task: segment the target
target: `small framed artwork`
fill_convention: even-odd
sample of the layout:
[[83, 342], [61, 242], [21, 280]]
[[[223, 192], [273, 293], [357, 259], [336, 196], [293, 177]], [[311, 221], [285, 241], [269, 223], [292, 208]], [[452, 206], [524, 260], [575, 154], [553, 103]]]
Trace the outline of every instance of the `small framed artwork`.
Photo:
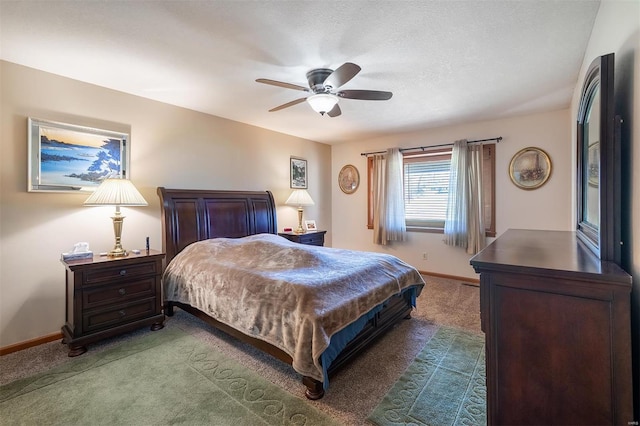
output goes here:
[[295, 189], [308, 189], [307, 172], [307, 160], [299, 158], [291, 157], [290, 160], [290, 188]]
[[344, 166], [340, 171], [338, 177], [338, 183], [341, 190], [346, 194], [353, 194], [358, 188], [360, 180], [359, 172], [355, 166], [349, 164]]
[[308, 232], [313, 232], [317, 231], [316, 223], [315, 220], [305, 220], [305, 230]]
[[546, 152], [541, 149], [533, 147], [527, 147], [517, 152], [513, 157], [510, 163], [509, 170], [510, 177], [513, 183], [518, 187], [522, 189], [529, 190], [538, 188], [545, 184], [551, 173], [552, 166], [550, 158]]
[[129, 134], [68, 124], [29, 118], [28, 123], [28, 192], [76, 192], [80, 191], [91, 192], [107, 177], [127, 178], [128, 174], [128, 148]]

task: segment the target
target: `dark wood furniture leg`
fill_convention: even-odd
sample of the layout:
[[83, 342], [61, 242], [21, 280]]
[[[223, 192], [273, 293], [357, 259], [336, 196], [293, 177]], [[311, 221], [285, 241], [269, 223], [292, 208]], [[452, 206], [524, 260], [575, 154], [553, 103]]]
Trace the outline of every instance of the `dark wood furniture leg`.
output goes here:
[[303, 376], [302, 383], [306, 386], [305, 395], [308, 399], [312, 400], [316, 400], [321, 399], [324, 395], [324, 390], [323, 383], [312, 378], [307, 376]]
[[84, 354], [87, 350], [86, 346], [69, 344], [68, 347], [68, 357], [75, 357]]
[[157, 322], [153, 324], [152, 325], [150, 329], [152, 331], [156, 331], [161, 329], [165, 327], [164, 326], [163, 322]]

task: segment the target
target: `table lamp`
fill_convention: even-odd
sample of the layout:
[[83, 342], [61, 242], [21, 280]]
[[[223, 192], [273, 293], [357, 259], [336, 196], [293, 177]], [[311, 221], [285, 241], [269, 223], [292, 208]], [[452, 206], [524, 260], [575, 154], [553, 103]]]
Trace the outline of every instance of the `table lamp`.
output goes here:
[[305, 206], [310, 206], [314, 205], [314, 202], [306, 190], [302, 189], [298, 189], [293, 191], [284, 204], [288, 205], [297, 206], [298, 210], [298, 217], [299, 223], [298, 228], [294, 230], [294, 233], [299, 234], [306, 233], [302, 226], [303, 208]]
[[115, 237], [115, 246], [107, 255], [111, 257], [123, 257], [129, 254], [121, 245], [121, 236], [124, 216], [120, 214], [120, 206], [145, 206], [149, 205], [130, 180], [115, 178], [104, 179], [89, 198], [84, 203], [85, 206], [97, 206], [110, 205], [115, 206], [115, 214], [112, 218], [113, 222]]

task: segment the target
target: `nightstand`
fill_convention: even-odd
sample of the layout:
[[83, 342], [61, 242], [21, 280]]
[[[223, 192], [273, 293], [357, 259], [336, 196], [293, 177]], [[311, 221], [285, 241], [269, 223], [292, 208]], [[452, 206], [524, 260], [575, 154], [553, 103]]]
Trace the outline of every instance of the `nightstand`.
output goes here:
[[162, 309], [161, 275], [164, 253], [152, 250], [147, 254], [144, 250], [139, 254], [130, 254], [126, 257], [112, 258], [105, 256], [95, 256], [91, 259], [62, 261], [66, 269], [66, 322], [62, 328], [63, 342], [68, 345], [70, 357], [81, 355], [87, 350], [85, 345], [145, 326], [151, 326], [151, 331], [163, 328], [164, 315]]
[[304, 234], [297, 234], [290, 232], [278, 233], [278, 235], [288, 239], [293, 242], [309, 245], [322, 246], [324, 245], [324, 238], [326, 231], [317, 231], [313, 232], [309, 232]]

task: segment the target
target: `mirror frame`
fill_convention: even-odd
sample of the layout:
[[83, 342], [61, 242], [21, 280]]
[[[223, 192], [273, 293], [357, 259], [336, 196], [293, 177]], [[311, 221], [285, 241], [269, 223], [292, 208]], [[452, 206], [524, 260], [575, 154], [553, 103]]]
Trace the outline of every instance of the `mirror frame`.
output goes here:
[[[619, 120], [614, 114], [614, 53], [597, 57], [590, 65], [585, 76], [578, 110], [577, 125], [577, 213], [576, 232], [579, 239], [585, 243], [594, 254], [602, 260], [620, 262], [620, 178]], [[592, 117], [591, 120], [598, 119], [600, 124], [599, 180], [598, 189], [599, 223], [597, 227], [585, 220], [584, 198], [588, 187], [588, 180], [584, 178], [587, 165], [584, 160], [589, 147], [588, 141], [584, 141], [586, 120], [590, 111], [591, 102], [598, 89], [600, 97], [600, 117]]]

